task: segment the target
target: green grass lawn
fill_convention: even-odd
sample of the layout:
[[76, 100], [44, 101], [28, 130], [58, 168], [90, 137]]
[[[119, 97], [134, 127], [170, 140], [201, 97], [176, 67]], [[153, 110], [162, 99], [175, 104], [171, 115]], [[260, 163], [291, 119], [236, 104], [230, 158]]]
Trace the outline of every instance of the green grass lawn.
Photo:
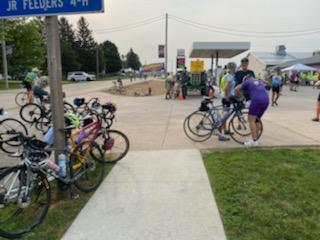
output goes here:
[[[19, 81], [9, 81], [9, 89], [20, 89], [21, 87], [21, 82]], [[2, 80], [0, 80], [0, 90], [6, 90], [5, 86], [5, 82]]]
[[271, 150], [237, 150], [221, 152], [204, 153], [204, 161], [225, 228], [228, 240], [320, 240], [320, 150], [312, 149], [273, 149]]
[[[27, 240], [39, 240], [37, 239], [54, 240], [61, 239], [65, 232], [71, 225], [77, 216], [88, 201], [92, 197], [93, 193], [88, 194], [77, 191], [79, 198], [75, 199], [70, 199], [69, 191], [66, 193], [67, 199], [57, 202], [55, 199], [56, 193], [53, 189], [52, 194], [52, 203], [48, 213], [43, 223], [37, 227], [30, 233], [20, 239]], [[105, 173], [106, 177], [111, 170], [114, 165], [106, 165]]]

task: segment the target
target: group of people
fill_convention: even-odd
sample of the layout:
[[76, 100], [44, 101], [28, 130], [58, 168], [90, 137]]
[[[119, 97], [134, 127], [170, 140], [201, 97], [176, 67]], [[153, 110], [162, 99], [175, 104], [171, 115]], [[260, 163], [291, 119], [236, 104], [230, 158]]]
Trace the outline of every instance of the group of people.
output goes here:
[[[265, 87], [263, 81], [255, 79], [255, 73], [249, 69], [249, 59], [244, 57], [241, 61], [241, 65], [239, 69], [237, 68], [237, 64], [233, 62], [228, 63], [226, 67], [228, 72], [220, 78], [220, 89], [222, 97], [222, 103], [225, 109], [230, 108], [232, 100], [240, 96], [244, 97], [246, 100], [250, 100], [249, 113], [248, 119], [250, 128], [252, 135], [252, 139], [245, 143], [247, 147], [259, 146], [258, 137], [260, 129], [260, 120], [269, 106], [269, 96]], [[230, 139], [226, 135], [230, 134], [224, 130], [226, 129], [221, 129], [221, 133], [219, 136], [219, 141], [227, 141]]]
[[33, 98], [35, 97], [43, 101], [43, 99], [47, 96], [49, 96], [49, 93], [45, 90], [44, 90], [48, 85], [48, 78], [44, 76], [41, 76], [41, 73], [39, 69], [35, 67], [30, 71], [32, 72], [28, 72], [23, 82], [24, 87], [27, 91], [28, 101], [29, 103], [33, 102]]

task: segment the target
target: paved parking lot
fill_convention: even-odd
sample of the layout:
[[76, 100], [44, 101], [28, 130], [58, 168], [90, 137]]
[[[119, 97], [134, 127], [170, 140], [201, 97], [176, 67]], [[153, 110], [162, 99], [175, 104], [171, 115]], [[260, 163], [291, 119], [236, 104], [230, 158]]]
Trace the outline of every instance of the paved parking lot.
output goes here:
[[[232, 141], [228, 142], [219, 142], [214, 136], [206, 142], [202, 143], [194, 143], [185, 136], [182, 126], [186, 115], [198, 109], [201, 97], [192, 97], [184, 101], [179, 101], [165, 100], [163, 96], [149, 97], [127, 97], [111, 95], [103, 91], [111, 86], [113, 82], [91, 82], [68, 85], [64, 85], [64, 89], [70, 101], [77, 96], [91, 97], [95, 96], [99, 97], [105, 101], [112, 101], [116, 103], [118, 107], [117, 118], [114, 127], [126, 133], [129, 137], [131, 141], [131, 150], [185, 149], [196, 148], [198, 149], [240, 147], [240, 145]], [[263, 120], [264, 124], [264, 133], [261, 140], [262, 146], [312, 145], [320, 145], [320, 137], [318, 133], [320, 125], [310, 121], [314, 117], [315, 103], [318, 91], [311, 88], [303, 87], [297, 93], [288, 91], [286, 87], [283, 94], [279, 102], [279, 107], [270, 107]], [[11, 91], [4, 93], [0, 93], [0, 99], [2, 106], [9, 110], [9, 116], [14, 117], [18, 116], [18, 109], [15, 105], [14, 100], [14, 96], [17, 91]]]

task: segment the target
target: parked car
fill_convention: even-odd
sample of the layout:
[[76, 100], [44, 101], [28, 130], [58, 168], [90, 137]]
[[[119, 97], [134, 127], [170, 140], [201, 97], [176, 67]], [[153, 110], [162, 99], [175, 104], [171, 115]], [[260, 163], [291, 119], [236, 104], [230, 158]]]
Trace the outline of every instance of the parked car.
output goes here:
[[96, 76], [92, 74], [89, 74], [85, 72], [69, 72], [68, 75], [67, 80], [75, 82], [84, 81], [94, 81], [96, 80]]

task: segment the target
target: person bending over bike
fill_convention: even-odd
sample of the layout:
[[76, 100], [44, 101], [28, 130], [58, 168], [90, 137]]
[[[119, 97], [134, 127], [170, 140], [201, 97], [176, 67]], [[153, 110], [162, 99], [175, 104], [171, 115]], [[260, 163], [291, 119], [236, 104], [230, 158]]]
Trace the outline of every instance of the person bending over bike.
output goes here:
[[261, 128], [259, 119], [260, 120], [269, 106], [269, 97], [264, 85], [263, 81], [256, 80], [250, 76], [245, 79], [242, 84], [238, 85], [235, 89], [235, 93], [238, 94], [242, 91], [246, 93], [250, 97], [251, 101], [248, 118], [250, 128], [252, 137], [252, 139], [247, 142], [244, 142], [245, 146], [251, 147], [255, 147], [259, 145], [258, 138], [259, 132]]
[[48, 92], [44, 90], [48, 85], [48, 79], [44, 77], [43, 77], [38, 81], [37, 85], [34, 86], [33, 91], [33, 95], [37, 98], [39, 98], [42, 103], [44, 99], [44, 97], [48, 97], [49, 95], [49, 93]]
[[33, 86], [35, 82], [35, 81], [39, 80], [39, 72], [40, 72], [38, 68], [33, 68], [31, 72], [27, 73], [27, 74], [23, 82], [23, 85], [26, 90], [27, 90], [28, 102], [31, 103], [32, 101], [33, 96], [32, 91]]

